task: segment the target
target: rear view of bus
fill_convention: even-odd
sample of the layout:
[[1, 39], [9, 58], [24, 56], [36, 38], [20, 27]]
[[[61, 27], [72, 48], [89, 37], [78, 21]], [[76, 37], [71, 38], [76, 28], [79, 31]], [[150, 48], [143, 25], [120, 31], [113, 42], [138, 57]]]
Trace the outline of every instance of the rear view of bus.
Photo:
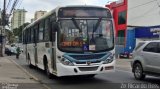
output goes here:
[[63, 7], [59, 8], [57, 15], [58, 20], [57, 21], [58, 29], [56, 32], [56, 46], [57, 46], [55, 51], [56, 55], [56, 75], [59, 76], [63, 76], [82, 75], [86, 75], [93, 76], [96, 74], [109, 72], [114, 71], [115, 67], [114, 46], [114, 35], [113, 18], [112, 18], [110, 10], [105, 8], [100, 7], [88, 6], [72, 6], [68, 7]]

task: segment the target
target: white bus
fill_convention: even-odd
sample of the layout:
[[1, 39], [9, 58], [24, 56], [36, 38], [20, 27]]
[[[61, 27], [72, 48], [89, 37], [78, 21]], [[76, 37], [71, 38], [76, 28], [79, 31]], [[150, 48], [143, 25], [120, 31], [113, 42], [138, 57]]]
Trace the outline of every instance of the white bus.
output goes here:
[[91, 77], [92, 77], [96, 74], [110, 72], [115, 70], [114, 43], [114, 32], [113, 19], [110, 10], [106, 8], [94, 6], [69, 6], [65, 7], [59, 7], [53, 10], [41, 18], [32, 23], [26, 27], [23, 31], [23, 36], [24, 52], [28, 61], [30, 67], [35, 66], [45, 71], [50, 78], [52, 74], [58, 76], [64, 76], [85, 75]]

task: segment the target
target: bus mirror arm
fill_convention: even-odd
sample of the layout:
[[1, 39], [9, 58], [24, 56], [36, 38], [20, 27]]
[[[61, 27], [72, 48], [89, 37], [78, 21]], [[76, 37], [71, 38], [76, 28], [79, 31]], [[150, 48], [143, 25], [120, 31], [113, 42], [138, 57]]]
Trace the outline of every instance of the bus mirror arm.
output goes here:
[[58, 24], [54, 22], [52, 23], [50, 23], [50, 27], [52, 28], [52, 32], [56, 32], [58, 28]]
[[51, 41], [54, 42], [55, 42], [55, 32], [53, 32], [51, 36]]

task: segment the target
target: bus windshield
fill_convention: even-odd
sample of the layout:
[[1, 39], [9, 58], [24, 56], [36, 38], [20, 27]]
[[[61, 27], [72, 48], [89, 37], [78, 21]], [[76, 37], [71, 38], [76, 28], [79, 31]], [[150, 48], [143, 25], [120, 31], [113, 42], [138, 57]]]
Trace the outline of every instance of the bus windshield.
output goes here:
[[58, 39], [59, 41], [58, 46], [60, 50], [67, 52], [96, 52], [107, 51], [113, 49], [114, 46], [113, 33], [112, 21], [105, 18], [106, 19], [101, 18], [97, 19], [72, 19], [74, 18], [66, 20], [67, 19], [61, 19], [60, 22], [60, 30]]

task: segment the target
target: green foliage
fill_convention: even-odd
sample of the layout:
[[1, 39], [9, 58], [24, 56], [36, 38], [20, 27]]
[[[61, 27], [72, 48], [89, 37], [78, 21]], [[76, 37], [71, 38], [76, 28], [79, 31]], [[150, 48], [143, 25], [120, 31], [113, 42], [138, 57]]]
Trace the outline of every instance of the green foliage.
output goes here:
[[7, 39], [8, 39], [9, 43], [14, 43], [15, 41], [15, 39], [13, 38], [15, 38], [11, 30], [6, 29], [5, 31]]
[[13, 32], [14, 36], [18, 36], [20, 43], [22, 40], [22, 32], [25, 27], [31, 23], [25, 23], [18, 28], [13, 29]]

